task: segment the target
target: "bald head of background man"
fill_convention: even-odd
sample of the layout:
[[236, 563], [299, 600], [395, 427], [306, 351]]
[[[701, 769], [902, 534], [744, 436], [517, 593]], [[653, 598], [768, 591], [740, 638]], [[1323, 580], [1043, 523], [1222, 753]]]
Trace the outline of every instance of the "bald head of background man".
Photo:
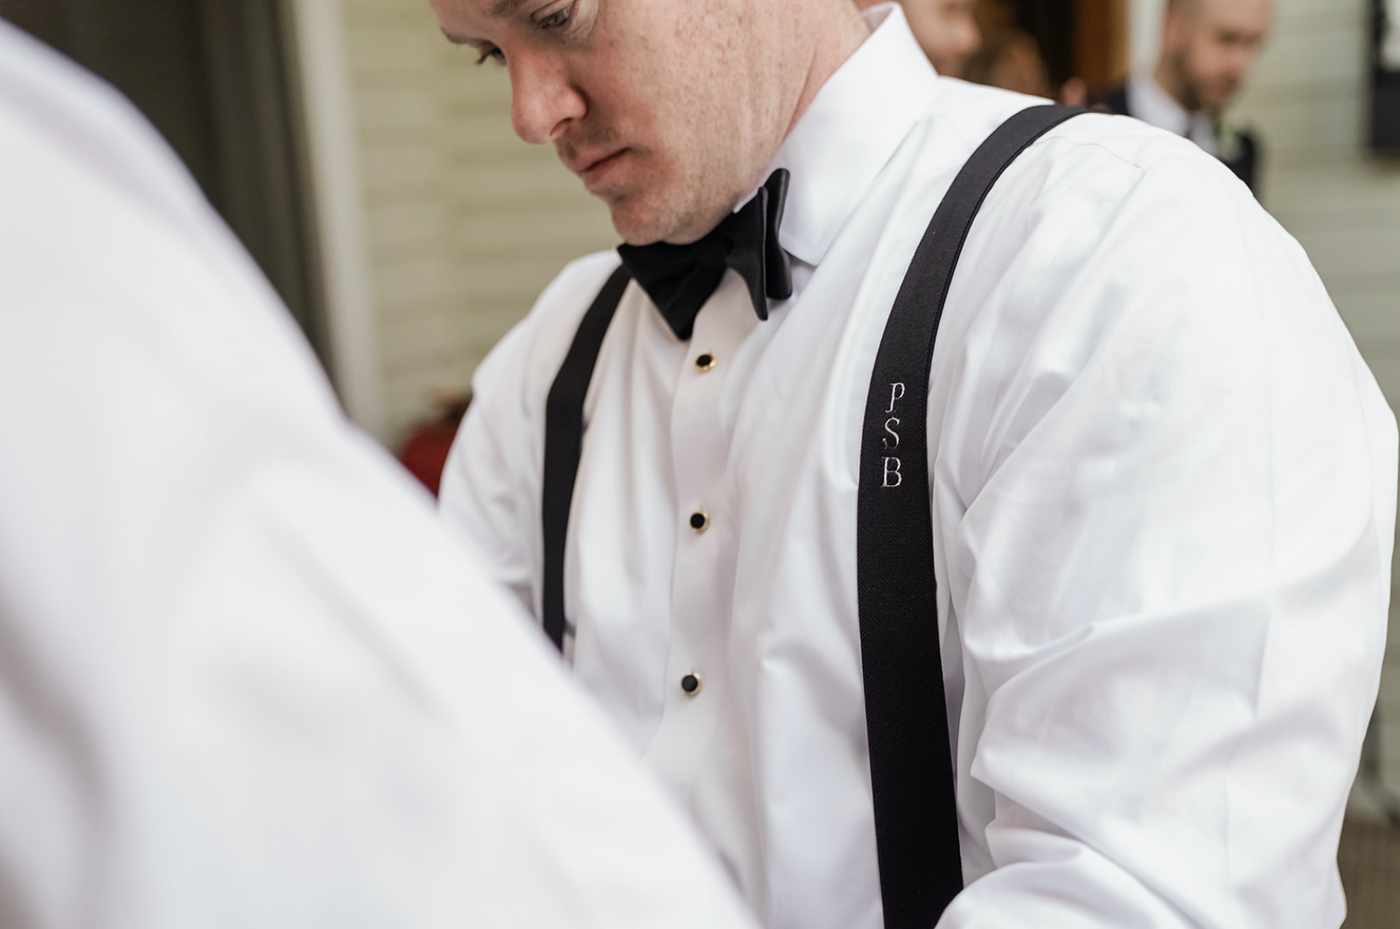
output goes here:
[[[899, 0], [902, 6], [912, 32], [925, 54], [940, 74], [946, 76], [961, 76], [968, 59], [980, 48], [981, 36], [974, 14], [975, 0]], [[857, 6], [863, 9], [887, 0], [856, 0]]]
[[1261, 49], [1272, 21], [1273, 0], [1169, 0], [1163, 27], [1162, 52], [1153, 75], [1161, 87], [1189, 112], [1200, 112], [1214, 118], [1226, 108], [1241, 88]]

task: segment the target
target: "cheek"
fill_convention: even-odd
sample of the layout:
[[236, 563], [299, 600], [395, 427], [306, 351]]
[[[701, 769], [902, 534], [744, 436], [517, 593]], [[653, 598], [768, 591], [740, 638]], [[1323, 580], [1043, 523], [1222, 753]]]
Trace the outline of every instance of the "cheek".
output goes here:
[[1210, 76], [1224, 78], [1234, 71], [1238, 56], [1235, 49], [1228, 44], [1219, 42], [1209, 44], [1207, 63]]
[[1186, 45], [1185, 62], [1189, 73], [1197, 82], [1210, 79], [1216, 72], [1218, 68], [1218, 59], [1214, 43], [1207, 41], [1197, 41]]

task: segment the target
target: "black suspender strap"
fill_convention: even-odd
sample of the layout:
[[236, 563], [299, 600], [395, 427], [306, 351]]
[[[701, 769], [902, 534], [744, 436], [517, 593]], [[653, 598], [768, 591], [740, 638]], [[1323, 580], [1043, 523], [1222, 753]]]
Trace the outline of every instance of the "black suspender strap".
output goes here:
[[547, 398], [545, 450], [543, 471], [542, 519], [544, 546], [543, 605], [543, 627], [550, 640], [562, 651], [566, 626], [564, 599], [565, 548], [570, 511], [581, 451], [583, 428], [583, 407], [601, 346], [612, 318], [630, 279], [626, 269], [619, 267], [606, 282], [580, 324], [574, 340]]
[[916, 251], [891, 312], [875, 362], [862, 434], [858, 499], [857, 572], [861, 651], [880, 879], [886, 929], [932, 929], [963, 886], [953, 768], [938, 630], [926, 430], [928, 389], [935, 337], [960, 253], [982, 202], [1007, 167], [1039, 137], [1082, 110], [1046, 105], [1022, 110], [993, 132], [961, 169]]

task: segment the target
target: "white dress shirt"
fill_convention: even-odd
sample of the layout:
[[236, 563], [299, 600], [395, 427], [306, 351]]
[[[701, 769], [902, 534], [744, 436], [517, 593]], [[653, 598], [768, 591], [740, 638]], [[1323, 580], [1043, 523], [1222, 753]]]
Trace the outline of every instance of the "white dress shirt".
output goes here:
[[[1334, 860], [1343, 807], [1379, 682], [1397, 482], [1395, 421], [1303, 252], [1224, 167], [1191, 144], [1136, 121], [1091, 114], [1072, 119], [1029, 150], [1000, 180], [966, 243], [933, 358], [928, 430], [939, 614], [967, 884], [940, 927], [1315, 927], [1340, 923], [1343, 903]], [[970, 153], [1000, 121], [1037, 100], [934, 76], [896, 7], [866, 12], [874, 33], [820, 91], [773, 161], [792, 172], [780, 242], [796, 261], [796, 293], [759, 322], [732, 271], [698, 315], [692, 340], [680, 343], [637, 285], [626, 291], [604, 342], [585, 408], [586, 432], [568, 531], [565, 609], [577, 632], [566, 644], [578, 680], [597, 696], [701, 825], [765, 923], [774, 929], [878, 929], [881, 918], [858, 639], [856, 548], [858, 449], [872, 364], [893, 299], [932, 213]], [[571, 264], [485, 362], [443, 485], [443, 515], [539, 616], [542, 561], [540, 518], [545, 399], [583, 313], [619, 259], [607, 252]], [[704, 687], [687, 697], [679, 681], [693, 671]], [[693, 531], [690, 514], [704, 511], [709, 528]]]
[[0, 671], [0, 924], [9, 929], [256, 927], [596, 927], [751, 928], [751, 917], [703, 844], [594, 707], [575, 691], [510, 597], [484, 579], [436, 522], [430, 503], [384, 452], [345, 423], [312, 355], [266, 283], [167, 148], [118, 94], [0, 22]]
[[1166, 131], [1188, 138], [1209, 154], [1218, 156], [1218, 146], [1211, 121], [1204, 113], [1188, 111], [1161, 86], [1150, 72], [1134, 73], [1126, 87], [1128, 109], [1132, 116]]

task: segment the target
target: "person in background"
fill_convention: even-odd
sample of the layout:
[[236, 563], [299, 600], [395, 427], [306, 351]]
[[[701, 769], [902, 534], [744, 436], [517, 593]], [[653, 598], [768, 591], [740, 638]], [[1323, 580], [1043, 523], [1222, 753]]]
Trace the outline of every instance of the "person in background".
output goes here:
[[1262, 146], [1252, 131], [1231, 129], [1222, 117], [1242, 87], [1266, 39], [1273, 16], [1273, 0], [1168, 0], [1163, 24], [1161, 54], [1153, 70], [1134, 74], [1126, 84], [1103, 95], [1094, 102], [1114, 113], [1132, 116], [1187, 138], [1220, 159], [1257, 195]]
[[[900, 0], [909, 26], [921, 48], [941, 76], [961, 77], [968, 62], [980, 46], [982, 38], [974, 13], [975, 0]], [[866, 9], [888, 0], [855, 0], [858, 8]]]
[[978, 0], [976, 16], [982, 39], [981, 46], [968, 63], [962, 76], [971, 82], [1046, 98], [1053, 98], [1064, 105], [1081, 106], [1086, 102], [1087, 94], [1085, 81], [1072, 76], [1056, 90], [1036, 39], [1019, 25], [1018, 9], [1010, 0]]
[[1054, 96], [1048, 72], [1040, 53], [1038, 44], [1032, 36], [1019, 28], [998, 34], [987, 40], [969, 62], [963, 75], [965, 79], [972, 82], [1025, 94], [1047, 98]]
[[0, 557], [0, 925], [6, 929], [252, 927], [592, 927], [751, 929], [751, 921], [713, 861], [596, 710], [566, 679], [517, 610], [436, 524], [427, 495], [340, 415], [328, 384], [284, 308], [166, 145], [118, 93], [0, 20]]

